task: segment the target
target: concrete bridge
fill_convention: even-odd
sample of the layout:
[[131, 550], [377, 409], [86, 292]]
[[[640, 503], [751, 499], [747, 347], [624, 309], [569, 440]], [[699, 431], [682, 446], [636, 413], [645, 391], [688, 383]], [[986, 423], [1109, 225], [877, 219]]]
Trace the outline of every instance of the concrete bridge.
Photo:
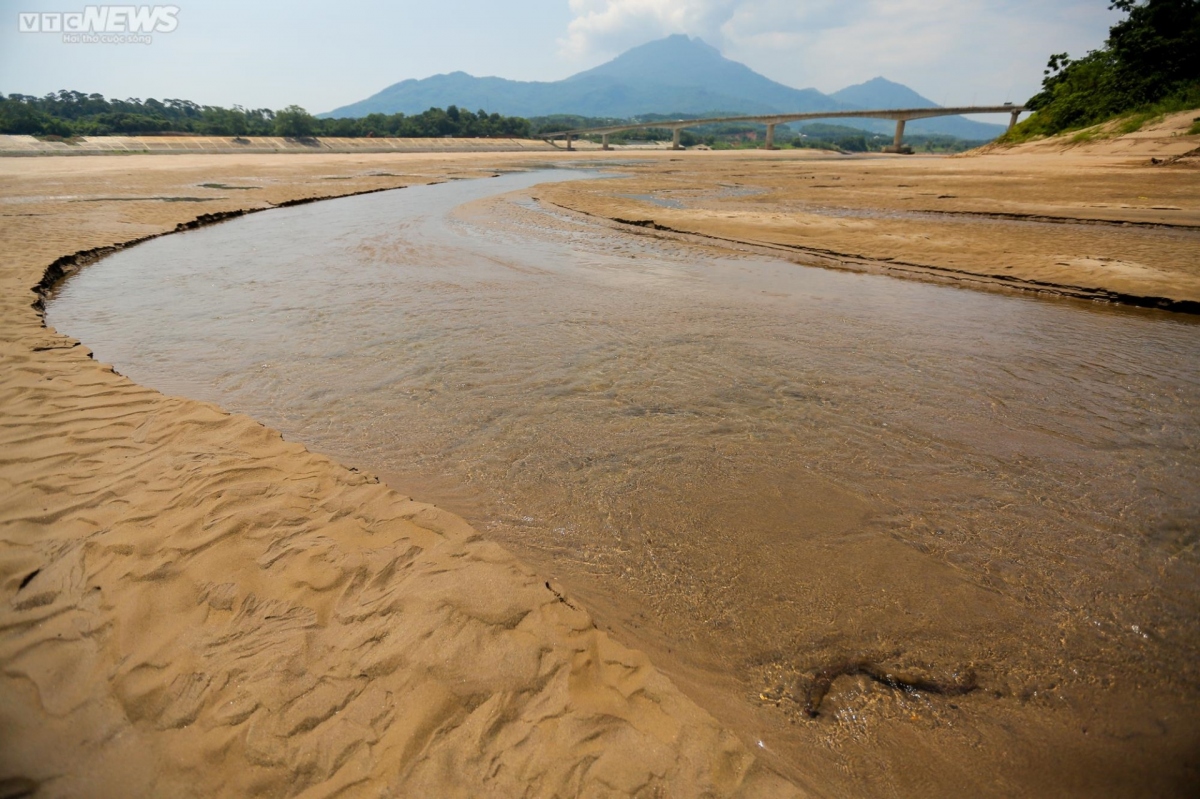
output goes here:
[[809, 120], [869, 118], [897, 121], [893, 145], [884, 148], [884, 152], [905, 152], [902, 141], [906, 123], [911, 120], [951, 115], [1002, 113], [1010, 114], [1009, 131], [1015, 125], [1020, 114], [1026, 110], [1024, 106], [1006, 104], [999, 106], [971, 106], [967, 107], [832, 111], [785, 114], [767, 114], [697, 119], [665, 120], [578, 129], [542, 134], [546, 142], [565, 137], [568, 150], [572, 150], [572, 140], [582, 135], [601, 134], [603, 149], [610, 149], [609, 134], [631, 130], [655, 128], [673, 130], [672, 149], [680, 149], [680, 134], [683, 129], [717, 123], [740, 122], [758, 122], [767, 125], [764, 149], [774, 149], [774, 131], [777, 124]]

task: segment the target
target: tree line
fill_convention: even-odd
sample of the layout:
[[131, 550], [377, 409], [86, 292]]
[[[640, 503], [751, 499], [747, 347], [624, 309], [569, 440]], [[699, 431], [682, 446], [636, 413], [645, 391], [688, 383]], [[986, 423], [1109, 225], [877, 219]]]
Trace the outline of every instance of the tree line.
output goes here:
[[1127, 14], [1111, 27], [1104, 47], [1073, 60], [1067, 52], [1052, 55], [1045, 70], [1042, 90], [1025, 104], [1034, 114], [1006, 138], [1016, 140], [1091, 126], [1116, 117], [1142, 114], [1146, 120], [1157, 114], [1200, 107], [1200, 0], [1112, 0], [1109, 7]]
[[0, 95], [0, 133], [68, 138], [78, 136], [181, 134], [217, 136], [354, 137], [529, 137], [531, 130], [529, 120], [481, 111], [472, 112], [452, 105], [444, 109], [433, 108], [416, 115], [375, 113], [361, 118], [317, 118], [295, 104], [281, 110], [213, 107], [179, 99], [107, 99], [100, 95], [65, 90], [39, 97], [18, 94]]

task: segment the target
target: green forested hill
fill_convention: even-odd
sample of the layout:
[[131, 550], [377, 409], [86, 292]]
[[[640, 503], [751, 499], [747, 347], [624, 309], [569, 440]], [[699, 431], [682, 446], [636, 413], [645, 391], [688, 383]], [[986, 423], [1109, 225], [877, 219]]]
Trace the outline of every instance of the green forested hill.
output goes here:
[[1142, 119], [1157, 114], [1200, 107], [1200, 0], [1112, 0], [1110, 7], [1125, 12], [1127, 16], [1112, 27], [1104, 47], [1074, 60], [1066, 52], [1050, 56], [1041, 91], [1025, 104], [1036, 112], [1004, 139], [1013, 142], [1090, 126], [1121, 116], [1139, 114]]

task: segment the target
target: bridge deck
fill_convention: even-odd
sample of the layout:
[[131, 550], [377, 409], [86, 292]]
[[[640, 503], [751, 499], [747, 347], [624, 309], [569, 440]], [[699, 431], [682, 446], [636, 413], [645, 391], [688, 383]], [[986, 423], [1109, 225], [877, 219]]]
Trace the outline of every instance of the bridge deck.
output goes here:
[[1018, 114], [1026, 110], [1024, 106], [1012, 105], [968, 107], [830, 111], [783, 114], [766, 114], [694, 119], [661, 120], [652, 122], [630, 123], [608, 126], [575, 129], [542, 134], [542, 138], [574, 137], [585, 134], [603, 134], [650, 128], [662, 128], [675, 130], [717, 123], [740, 122], [757, 122], [771, 125], [798, 121], [822, 119], [865, 118], [904, 121], [950, 115], [1000, 113]]

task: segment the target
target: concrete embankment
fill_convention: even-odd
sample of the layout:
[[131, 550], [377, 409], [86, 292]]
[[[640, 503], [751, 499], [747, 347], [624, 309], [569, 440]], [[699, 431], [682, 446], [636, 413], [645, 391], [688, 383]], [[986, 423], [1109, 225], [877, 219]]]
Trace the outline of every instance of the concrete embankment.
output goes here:
[[[150, 154], [216, 153], [223, 154], [312, 153], [447, 153], [552, 152], [563, 148], [538, 139], [500, 138], [374, 138], [314, 137], [310, 138], [202, 136], [114, 136], [84, 137], [68, 140], [46, 140], [26, 135], [0, 135], [0, 156], [88, 155], [141, 153]], [[598, 145], [579, 141], [573, 145], [577, 150], [599, 149]]]

